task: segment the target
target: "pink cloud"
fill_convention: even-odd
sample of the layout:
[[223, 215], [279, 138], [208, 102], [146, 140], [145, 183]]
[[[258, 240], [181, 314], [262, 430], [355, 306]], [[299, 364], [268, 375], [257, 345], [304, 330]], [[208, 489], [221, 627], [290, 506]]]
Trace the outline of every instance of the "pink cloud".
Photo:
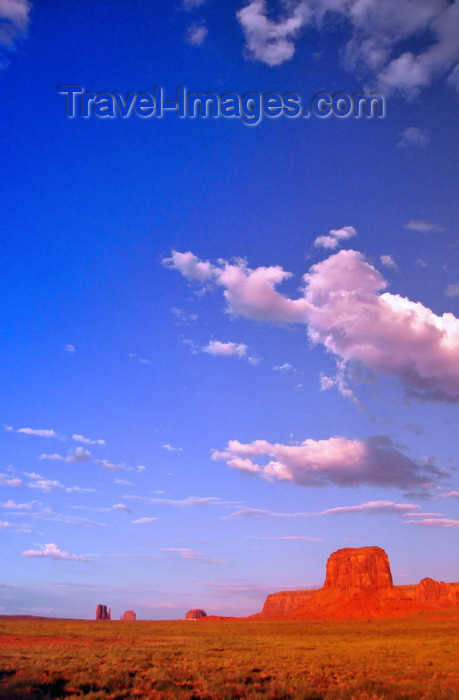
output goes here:
[[450, 528], [459, 527], [459, 520], [443, 518], [434, 519], [430, 518], [431, 519], [412, 520], [404, 521], [404, 524], [414, 524], [419, 525], [425, 527], [439, 527]]
[[227, 465], [246, 473], [259, 476], [271, 481], [291, 481], [299, 485], [314, 487], [323, 486], [331, 483], [343, 486], [356, 486], [362, 484], [385, 487], [429, 489], [434, 478], [440, 476], [440, 472], [428, 461], [422, 463], [414, 461], [401, 452], [388, 437], [377, 436], [364, 440], [352, 440], [342, 437], [333, 437], [326, 440], [317, 440], [307, 439], [299, 445], [272, 444], [265, 440], [256, 440], [248, 445], [235, 440], [230, 440], [225, 451], [214, 451], [211, 458], [225, 460]]
[[328, 515], [360, 513], [397, 514], [405, 515], [409, 514], [411, 517], [419, 514], [417, 513], [411, 512], [419, 509], [421, 506], [407, 503], [396, 503], [389, 501], [372, 501], [354, 506], [346, 506], [333, 508], [322, 511], [319, 515]]
[[454, 401], [459, 401], [459, 319], [449, 312], [439, 316], [421, 303], [384, 291], [387, 285], [383, 277], [358, 251], [343, 250], [314, 265], [305, 276], [303, 296], [297, 299], [289, 299], [275, 288], [292, 275], [278, 266], [262, 267], [252, 270], [241, 260], [231, 263], [221, 260], [215, 266], [208, 262], [202, 262], [191, 253], [175, 253], [164, 264], [179, 270], [191, 281], [212, 282], [224, 289], [228, 313], [253, 319], [284, 323], [301, 323], [307, 325], [310, 338], [315, 343], [320, 343], [337, 358], [341, 370], [345, 369], [347, 363], [359, 362], [378, 372], [397, 377], [412, 394], [424, 399]]

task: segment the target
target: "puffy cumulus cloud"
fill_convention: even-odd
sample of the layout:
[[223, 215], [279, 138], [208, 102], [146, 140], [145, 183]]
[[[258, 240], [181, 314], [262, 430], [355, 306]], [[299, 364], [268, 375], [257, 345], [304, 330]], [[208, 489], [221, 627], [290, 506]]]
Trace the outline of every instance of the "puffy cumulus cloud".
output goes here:
[[343, 374], [348, 363], [359, 362], [375, 371], [398, 378], [411, 394], [424, 399], [451, 401], [459, 401], [459, 321], [451, 312], [438, 316], [421, 303], [384, 291], [387, 285], [382, 275], [356, 250], [342, 250], [311, 267], [309, 273], [305, 274], [303, 296], [298, 299], [290, 299], [279, 292], [275, 287], [292, 275], [278, 266], [262, 267], [251, 270], [243, 259], [232, 263], [222, 260], [216, 265], [202, 262], [191, 253], [187, 254], [187, 265], [175, 265], [188, 279], [196, 281], [195, 269], [206, 270], [205, 281], [213, 280], [216, 285], [223, 287], [228, 313], [252, 319], [286, 323], [302, 323], [307, 325], [310, 338], [315, 344], [320, 343], [337, 358], [342, 393], [350, 392], [343, 380]]
[[315, 239], [314, 246], [332, 250], [337, 248], [343, 242], [356, 235], [358, 233], [353, 226], [346, 226], [339, 229], [331, 229], [328, 235], [322, 235]]
[[427, 130], [412, 126], [409, 126], [399, 134], [400, 137], [397, 146], [402, 148], [406, 148], [414, 146], [417, 147], [425, 147], [430, 141], [430, 136]]
[[201, 46], [205, 40], [208, 33], [208, 29], [204, 21], [199, 22], [193, 22], [188, 28], [186, 34], [186, 42], [192, 46]]
[[[295, 52], [295, 43], [301, 33], [310, 30], [322, 31], [336, 23], [337, 18], [346, 21], [351, 35], [342, 49], [344, 67], [370, 86], [386, 93], [399, 92], [409, 95], [415, 94], [432, 83], [434, 79], [445, 76], [454, 85], [459, 85], [459, 7], [457, 1], [439, 0], [384, 0], [322, 0], [283, 0], [276, 19], [274, 3], [263, 0], [251, 0], [237, 14], [245, 39], [248, 56], [274, 67], [291, 59]], [[422, 47], [415, 53], [403, 50], [403, 43], [412, 38], [422, 41]]]
[[241, 259], [231, 262], [220, 260], [215, 265], [207, 261], [202, 261], [191, 252], [183, 253], [172, 251], [171, 257], [163, 260], [163, 264], [168, 268], [178, 270], [188, 281], [206, 285], [213, 284], [225, 288], [223, 293], [227, 303], [227, 311], [232, 314], [254, 319], [281, 322], [305, 322], [306, 318], [307, 303], [305, 299], [293, 300], [289, 299], [278, 292], [275, 287], [293, 275], [279, 266], [260, 267], [253, 270], [247, 267], [246, 261]]
[[424, 233], [437, 232], [443, 231], [443, 227], [438, 224], [421, 220], [415, 219], [411, 220], [405, 224], [404, 228]]
[[203, 352], [217, 356], [244, 358], [247, 354], [247, 345], [242, 343], [228, 342], [223, 342], [215, 340], [208, 343], [208, 345], [202, 348]]
[[77, 462], [81, 463], [89, 461], [91, 454], [89, 451], [85, 450], [81, 447], [78, 447], [74, 450], [69, 450], [68, 455], [65, 457], [62, 455], [56, 453], [50, 454], [43, 454], [39, 456], [39, 460], [49, 460], [71, 462]]
[[312, 267], [310, 273], [305, 276], [306, 298], [310, 304], [308, 316], [310, 338], [316, 343], [321, 343], [330, 351], [346, 362], [358, 361], [378, 372], [395, 376], [414, 394], [423, 398], [454, 401], [459, 400], [459, 321], [451, 312], [438, 316], [422, 304], [388, 292], [379, 293], [387, 286], [385, 280], [357, 251], [343, 251]]
[[81, 561], [86, 562], [90, 561], [87, 557], [70, 553], [61, 549], [54, 543], [44, 544], [39, 550], [27, 550], [21, 553], [23, 557], [44, 557], [56, 560]]
[[0, 0], [0, 45], [7, 47], [12, 47], [19, 35], [26, 35], [30, 18], [29, 16], [31, 5], [27, 0]]
[[359, 505], [338, 507], [325, 510], [319, 513], [319, 515], [329, 515], [352, 514], [358, 513], [381, 514], [412, 515], [417, 514], [413, 511], [418, 511], [420, 507], [419, 505], [404, 503], [396, 503], [389, 501], [371, 501]]
[[268, 16], [268, 6], [265, 0], [252, 0], [236, 14], [244, 33], [248, 55], [271, 66], [279, 65], [291, 59], [295, 52], [295, 46], [294, 42], [300, 31], [312, 14], [306, 3], [302, 2], [286, 5], [286, 13], [277, 21], [271, 20]]
[[235, 440], [230, 440], [225, 451], [214, 451], [211, 458], [225, 460], [227, 465], [254, 476], [259, 476], [271, 481], [290, 481], [302, 486], [317, 487], [334, 484], [344, 487], [353, 487], [360, 485], [428, 490], [433, 484], [433, 480], [440, 477], [441, 473], [430, 461], [416, 462], [404, 454], [386, 436], [376, 436], [365, 440], [352, 440], [342, 437], [333, 437], [326, 440], [317, 440], [308, 439], [298, 445], [288, 445], [260, 440], [245, 444]]

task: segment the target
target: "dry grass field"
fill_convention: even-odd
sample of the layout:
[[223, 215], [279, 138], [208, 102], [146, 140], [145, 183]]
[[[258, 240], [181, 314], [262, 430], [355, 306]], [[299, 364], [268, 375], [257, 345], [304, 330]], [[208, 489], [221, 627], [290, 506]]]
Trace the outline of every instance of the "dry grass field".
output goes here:
[[408, 698], [412, 700], [453, 700], [459, 697], [459, 620], [457, 611], [442, 611], [404, 619], [372, 622], [234, 621], [107, 622], [0, 618], [0, 698], [28, 700], [35, 698], [83, 698], [87, 700], [141, 698], [165, 699], [170, 698], [207, 699], [258, 698], [320, 700], [350, 699], [367, 700]]

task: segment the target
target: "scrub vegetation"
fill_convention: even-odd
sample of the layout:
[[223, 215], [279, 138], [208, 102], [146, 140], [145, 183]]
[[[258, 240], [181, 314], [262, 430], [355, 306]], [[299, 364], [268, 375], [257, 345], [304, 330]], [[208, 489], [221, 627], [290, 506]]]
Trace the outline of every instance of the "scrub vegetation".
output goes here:
[[278, 621], [238, 621], [232, 620], [132, 622], [0, 618], [0, 698], [28, 700], [39, 698], [84, 698], [90, 700], [140, 698], [162, 699], [176, 698], [224, 700], [263, 697], [281, 700], [372, 700], [405, 698], [411, 700], [453, 700], [459, 697], [459, 631], [457, 610], [428, 613], [397, 620], [344, 622]]

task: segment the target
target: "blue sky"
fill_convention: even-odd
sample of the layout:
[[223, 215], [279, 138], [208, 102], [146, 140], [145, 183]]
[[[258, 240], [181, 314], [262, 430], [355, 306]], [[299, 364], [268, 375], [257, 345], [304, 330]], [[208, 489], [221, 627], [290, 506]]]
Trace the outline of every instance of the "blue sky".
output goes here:
[[[459, 392], [459, 307], [458, 210], [459, 4], [445, 0], [369, 0], [226, 1], [29, 3], [0, 1], [2, 237], [2, 346], [0, 511], [3, 570], [0, 612], [93, 618], [97, 603], [109, 605], [115, 618], [131, 608], [143, 619], [182, 617], [191, 606], [216, 614], [241, 615], [259, 611], [268, 592], [322, 585], [327, 555], [343, 546], [379, 545], [388, 551], [395, 583], [417, 583], [423, 576], [458, 581], [457, 542], [459, 484], [456, 445]], [[195, 92], [299, 95], [306, 106], [316, 93], [376, 92], [385, 98], [384, 118], [265, 118], [250, 127], [239, 119], [162, 117], [67, 118], [61, 85], [81, 85], [88, 93], [151, 93], [158, 84], [171, 100], [180, 84]]]

